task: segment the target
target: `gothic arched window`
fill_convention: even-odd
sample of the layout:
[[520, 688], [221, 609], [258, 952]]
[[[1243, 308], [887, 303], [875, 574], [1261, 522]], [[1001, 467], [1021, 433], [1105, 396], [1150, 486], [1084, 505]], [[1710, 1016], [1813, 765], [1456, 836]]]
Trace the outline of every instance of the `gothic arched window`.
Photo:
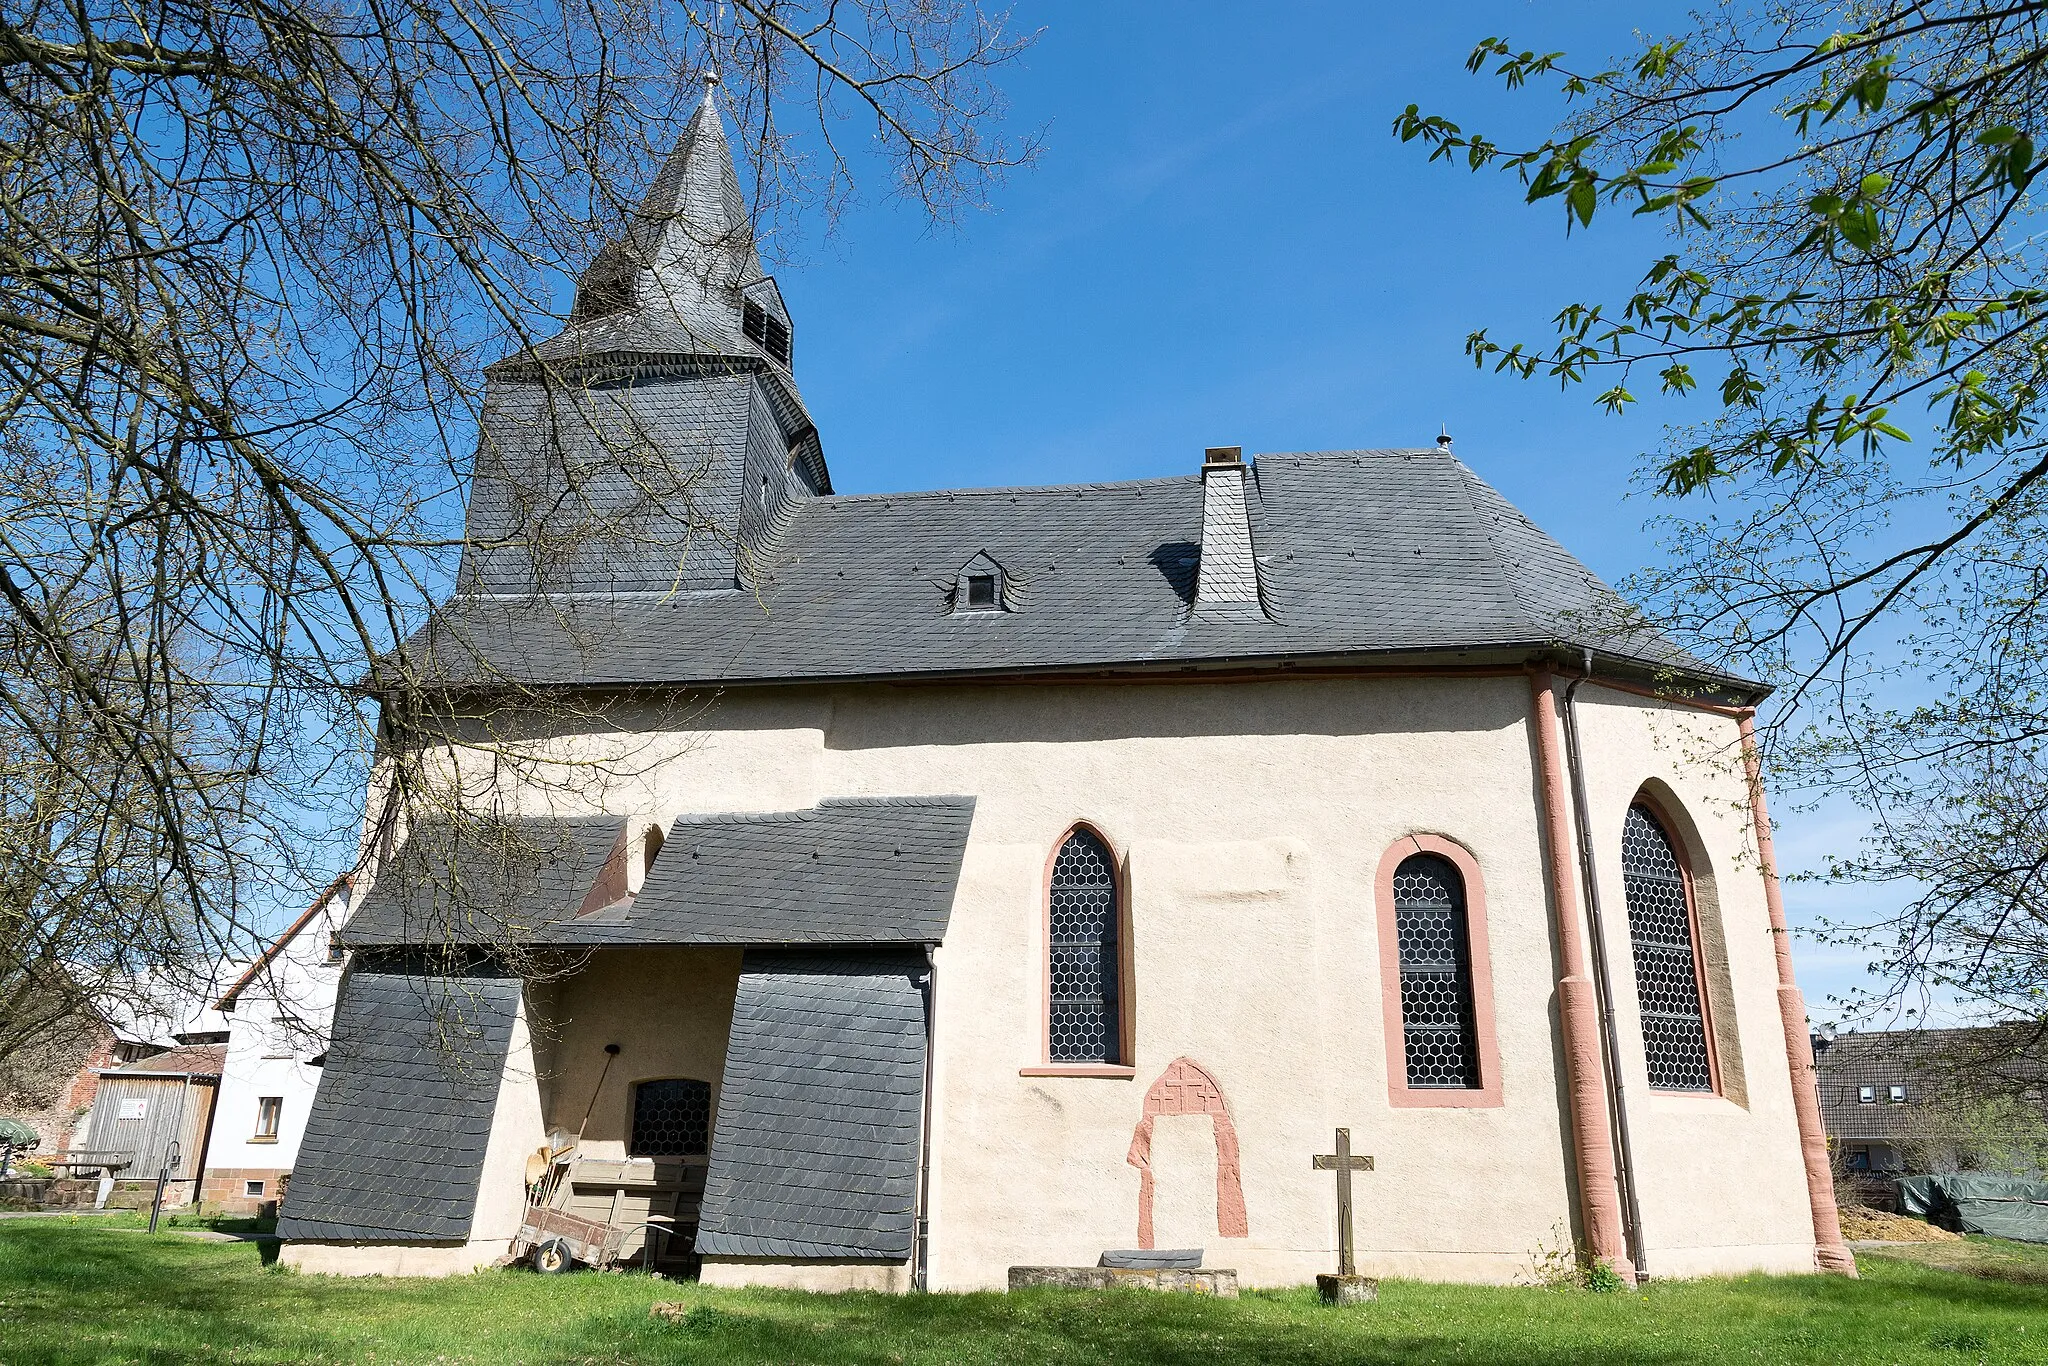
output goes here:
[[1117, 869], [1112, 852], [1098, 836], [1084, 828], [1075, 828], [1065, 839], [1054, 860], [1049, 889], [1049, 1057], [1058, 1064], [1117, 1064], [1121, 1062], [1119, 991], [1120, 961], [1120, 914]]
[[1447, 858], [1420, 852], [1401, 861], [1393, 876], [1395, 926], [1398, 945], [1401, 1013], [1407, 1080], [1411, 1088], [1476, 1088], [1480, 1086], [1479, 1051], [1474, 1006], [1472, 959], [1463, 879]]
[[707, 1154], [710, 1134], [710, 1084], [701, 1080], [677, 1078], [643, 1081], [634, 1087], [631, 1139], [628, 1152], [636, 1156], [659, 1157], [695, 1156]]
[[1698, 965], [1698, 946], [1689, 883], [1672, 839], [1654, 813], [1641, 803], [1631, 806], [1625, 820], [1621, 851], [1625, 892], [1649, 1084], [1654, 1090], [1713, 1091], [1714, 1083]]

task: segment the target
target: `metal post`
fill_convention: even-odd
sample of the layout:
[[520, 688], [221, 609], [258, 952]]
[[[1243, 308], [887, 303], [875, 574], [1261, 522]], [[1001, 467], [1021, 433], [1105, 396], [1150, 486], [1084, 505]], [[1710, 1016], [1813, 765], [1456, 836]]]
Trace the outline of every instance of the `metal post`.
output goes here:
[[169, 1144], [164, 1165], [160, 1168], [148, 1228], [151, 1235], [156, 1232], [171, 1172], [178, 1167], [180, 1161], [179, 1144], [174, 1141]]

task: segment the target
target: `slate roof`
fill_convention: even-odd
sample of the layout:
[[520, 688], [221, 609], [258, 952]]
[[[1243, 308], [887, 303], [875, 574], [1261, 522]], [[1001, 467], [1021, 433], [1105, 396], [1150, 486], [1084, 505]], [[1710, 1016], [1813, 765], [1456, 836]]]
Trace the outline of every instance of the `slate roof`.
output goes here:
[[[2024, 1024], [1966, 1028], [1842, 1033], [1816, 1055], [1816, 1080], [1826, 1132], [1836, 1140], [1890, 1140], [1931, 1131], [1923, 1106], [1999, 1095], [2014, 1096], [2038, 1109], [2048, 1121], [2048, 1045], [2038, 1025]], [[1905, 1102], [1890, 1101], [1890, 1086], [1905, 1086]], [[1860, 1087], [1873, 1087], [1873, 1104], [1860, 1103]]]
[[549, 926], [578, 910], [627, 825], [623, 816], [454, 821], [436, 815], [418, 820], [397, 852], [384, 863], [371, 889], [340, 933], [344, 943], [357, 948], [371, 945], [501, 943], [508, 939], [539, 939]]
[[426, 822], [381, 875], [341, 937], [351, 945], [525, 942], [584, 947], [662, 944], [938, 943], [944, 938], [975, 804], [969, 796], [828, 799], [804, 811], [683, 816], [671, 827], [638, 897], [578, 915], [600, 869], [625, 829], [624, 818], [516, 819], [485, 847], [466, 851], [443, 822]]
[[918, 982], [926, 963], [916, 952], [798, 953], [751, 951], [744, 957], [696, 1241], [701, 1255], [904, 1261], [911, 1253], [925, 1056], [925, 1008]]
[[939, 943], [945, 935], [975, 803], [971, 796], [825, 800], [808, 811], [682, 817], [672, 826], [637, 898], [558, 927], [550, 942], [617, 944]]
[[[452, 598], [408, 649], [448, 681], [481, 683], [500, 677], [550, 684], [629, 685], [980, 674], [1200, 662], [1471, 654], [1588, 647], [1607, 662], [1744, 686], [1650, 631], [1623, 600], [1455, 457], [1436, 450], [1360, 450], [1258, 456], [1244, 486], [1264, 610], [1248, 620], [1212, 620], [1192, 613], [1203, 511], [1199, 476], [1106, 484], [804, 498], [791, 506], [747, 589], [671, 592], [682, 549], [638, 535], [609, 559], [615, 592], [532, 594], [469, 591]], [[982, 552], [1003, 566], [1008, 612], [951, 612], [955, 573]]]
[[471, 1228], [490, 1129], [522, 987], [518, 979], [486, 976], [432, 977], [358, 969], [344, 979], [322, 1076], [280, 1214], [278, 1235], [289, 1240], [443, 1241], [466, 1239]]

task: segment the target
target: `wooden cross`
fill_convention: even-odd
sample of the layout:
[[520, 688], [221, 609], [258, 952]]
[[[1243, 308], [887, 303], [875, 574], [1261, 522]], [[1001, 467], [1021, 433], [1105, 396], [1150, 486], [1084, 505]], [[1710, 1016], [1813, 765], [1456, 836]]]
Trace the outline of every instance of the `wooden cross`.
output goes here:
[[1374, 1170], [1374, 1158], [1369, 1155], [1352, 1155], [1349, 1128], [1336, 1128], [1334, 1154], [1314, 1155], [1313, 1163], [1314, 1170], [1335, 1170], [1337, 1190], [1339, 1251], [1339, 1275], [1355, 1276], [1352, 1201], [1352, 1172]]

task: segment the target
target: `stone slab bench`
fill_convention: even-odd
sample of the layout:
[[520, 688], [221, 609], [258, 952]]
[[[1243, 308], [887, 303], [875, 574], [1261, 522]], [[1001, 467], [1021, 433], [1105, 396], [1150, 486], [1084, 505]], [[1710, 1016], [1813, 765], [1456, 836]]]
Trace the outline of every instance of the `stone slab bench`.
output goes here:
[[1193, 1269], [1100, 1267], [1012, 1266], [1008, 1272], [1008, 1289], [1012, 1291], [1043, 1286], [1088, 1290], [1135, 1289], [1226, 1298], [1239, 1297], [1238, 1277], [1234, 1269]]

